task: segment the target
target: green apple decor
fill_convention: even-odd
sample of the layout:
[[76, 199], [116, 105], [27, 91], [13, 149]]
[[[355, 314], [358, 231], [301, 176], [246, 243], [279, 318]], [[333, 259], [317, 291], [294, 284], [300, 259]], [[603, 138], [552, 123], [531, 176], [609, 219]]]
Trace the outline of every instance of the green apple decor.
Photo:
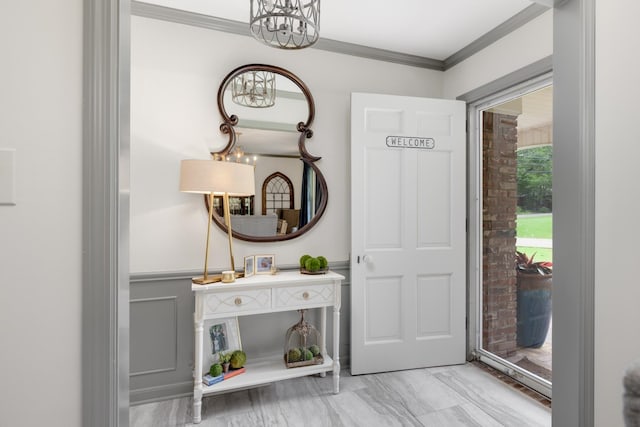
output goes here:
[[231, 368], [234, 369], [238, 369], [243, 367], [246, 361], [246, 353], [241, 350], [235, 350], [231, 355], [230, 360]]
[[294, 348], [289, 350], [288, 355], [288, 362], [297, 362], [301, 360], [302, 355], [299, 349], [298, 348]]
[[312, 345], [309, 349], [314, 357], [319, 355], [320, 353], [320, 349], [318, 345]]
[[300, 272], [304, 274], [322, 274], [328, 271], [328, 263], [327, 259], [323, 256], [313, 257], [307, 254], [301, 256], [299, 261], [300, 267]]
[[312, 352], [311, 351], [307, 349], [303, 354], [305, 362], [306, 361], [312, 360], [314, 356]]
[[311, 258], [313, 258], [309, 255], [307, 254], [300, 256], [299, 262], [300, 268], [304, 268], [305, 266], [306, 261]]
[[222, 374], [223, 370], [223, 369], [221, 365], [222, 364], [216, 363], [212, 365], [211, 364], [210, 370], [209, 372], [212, 377], [217, 377]]
[[306, 260], [305, 265], [305, 269], [310, 272], [316, 272], [320, 270], [320, 261], [316, 258], [310, 258]]
[[328, 260], [323, 256], [318, 256], [317, 258], [320, 263], [320, 270], [327, 269], [328, 265]]

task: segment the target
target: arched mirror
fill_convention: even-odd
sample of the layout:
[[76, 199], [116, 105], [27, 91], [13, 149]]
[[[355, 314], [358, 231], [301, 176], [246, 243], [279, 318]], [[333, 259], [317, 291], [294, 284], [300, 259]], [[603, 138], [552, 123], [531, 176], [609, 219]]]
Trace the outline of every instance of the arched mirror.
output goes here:
[[[239, 67], [229, 73], [220, 85], [217, 101], [222, 120], [220, 130], [230, 138], [222, 151], [212, 153], [212, 157], [254, 164], [256, 196], [230, 199], [231, 225], [234, 237], [242, 240], [256, 242], [268, 242], [288, 240], [302, 235], [315, 225], [325, 210], [328, 198], [326, 182], [316, 163], [321, 157], [312, 156], [307, 150], [306, 141], [314, 135], [311, 128], [315, 113], [313, 97], [304, 82], [287, 70], [272, 65], [252, 64]], [[215, 200], [212, 218], [219, 227], [226, 231], [223, 215], [222, 197]]]

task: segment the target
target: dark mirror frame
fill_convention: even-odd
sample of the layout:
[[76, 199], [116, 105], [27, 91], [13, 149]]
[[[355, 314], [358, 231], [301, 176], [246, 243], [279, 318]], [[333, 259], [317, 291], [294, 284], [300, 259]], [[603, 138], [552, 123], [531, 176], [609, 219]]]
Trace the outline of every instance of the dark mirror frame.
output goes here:
[[[223, 80], [219, 88], [217, 96], [217, 103], [223, 122], [220, 126], [221, 132], [229, 136], [229, 140], [226, 146], [220, 151], [211, 153], [213, 157], [226, 156], [231, 152], [236, 144], [237, 136], [235, 127], [238, 123], [238, 117], [234, 114], [229, 115], [224, 106], [224, 96], [227, 88], [234, 78], [246, 72], [253, 71], [268, 71], [282, 76], [293, 82], [302, 91], [308, 106], [308, 116], [306, 120], [298, 122], [296, 131], [300, 132], [298, 139], [298, 149], [301, 161], [306, 164], [314, 171], [322, 193], [322, 197], [319, 207], [312, 219], [297, 231], [287, 234], [268, 236], [252, 236], [233, 231], [232, 236], [238, 239], [251, 242], [275, 242], [293, 239], [309, 231], [319, 220], [325, 211], [328, 199], [328, 190], [325, 178], [315, 163], [322, 158], [310, 155], [305, 146], [305, 141], [313, 136], [313, 132], [310, 128], [315, 115], [315, 106], [312, 94], [304, 82], [291, 72], [283, 68], [275, 66], [262, 64], [247, 64], [239, 67], [230, 72]], [[227, 232], [226, 226], [223, 219], [213, 209], [212, 218], [218, 227]], [[205, 203], [208, 204], [208, 198], [205, 196]]]

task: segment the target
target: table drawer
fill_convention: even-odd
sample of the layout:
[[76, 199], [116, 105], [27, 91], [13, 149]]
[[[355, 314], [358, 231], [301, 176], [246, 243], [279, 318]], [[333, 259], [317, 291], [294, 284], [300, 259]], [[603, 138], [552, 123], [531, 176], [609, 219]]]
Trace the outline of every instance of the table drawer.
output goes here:
[[334, 290], [334, 284], [320, 284], [318, 285], [312, 285], [278, 288], [274, 289], [274, 308], [297, 307], [307, 305], [329, 305], [333, 303], [335, 299]]
[[247, 312], [265, 309], [269, 309], [271, 300], [271, 289], [262, 289], [258, 290], [234, 291], [206, 294], [204, 297], [204, 315], [224, 313], [236, 313]]

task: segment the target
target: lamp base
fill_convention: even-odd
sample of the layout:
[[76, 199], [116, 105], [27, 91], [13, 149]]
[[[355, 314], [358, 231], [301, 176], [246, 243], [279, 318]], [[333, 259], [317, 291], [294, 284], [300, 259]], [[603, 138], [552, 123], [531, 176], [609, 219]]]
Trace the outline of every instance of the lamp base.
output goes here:
[[[200, 285], [204, 285], [213, 283], [222, 282], [222, 274], [211, 274], [213, 275], [208, 275], [206, 279], [203, 277], [196, 277], [192, 278], [192, 283]], [[235, 272], [234, 275], [235, 279], [245, 277], [244, 272]]]
[[192, 282], [196, 284], [203, 285], [220, 282], [222, 281], [222, 275], [218, 274], [213, 274], [215, 275], [209, 275], [205, 278], [206, 277], [196, 277], [192, 278]]
[[222, 274], [222, 282], [225, 283], [231, 283], [235, 282], [235, 278], [236, 279], [244, 277], [244, 273], [242, 272], [227, 271], [223, 271]]

